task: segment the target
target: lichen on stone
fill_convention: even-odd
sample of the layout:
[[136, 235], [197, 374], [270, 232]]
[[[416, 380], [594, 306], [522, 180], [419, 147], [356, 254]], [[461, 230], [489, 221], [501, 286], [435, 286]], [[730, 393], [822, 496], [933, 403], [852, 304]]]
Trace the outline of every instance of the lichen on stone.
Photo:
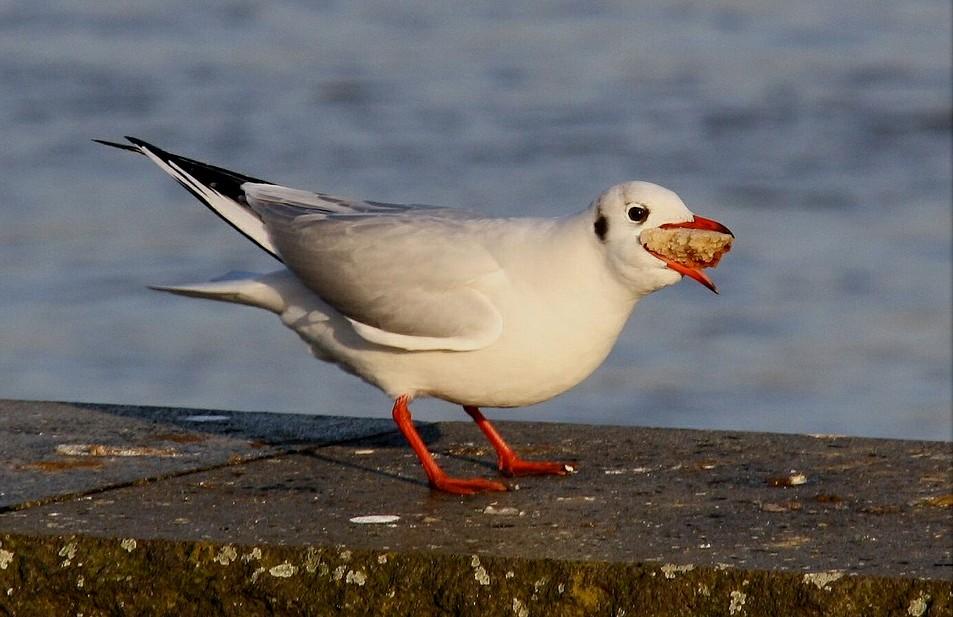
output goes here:
[[813, 584], [819, 589], [830, 591], [830, 584], [844, 576], [844, 572], [836, 570], [822, 572], [810, 573], [805, 574], [802, 580], [803, 584]]
[[4, 549], [0, 549], [0, 570], [5, 570], [13, 560], [14, 554], [13, 552]]
[[218, 553], [215, 557], [214, 561], [224, 566], [226, 566], [238, 558], [238, 554], [235, 548], [230, 545], [225, 545]]
[[747, 595], [740, 591], [735, 590], [730, 592], [729, 614], [734, 615], [742, 611], [746, 601]]
[[287, 561], [269, 569], [268, 571], [271, 576], [279, 578], [288, 578], [294, 575], [297, 571], [297, 567]]

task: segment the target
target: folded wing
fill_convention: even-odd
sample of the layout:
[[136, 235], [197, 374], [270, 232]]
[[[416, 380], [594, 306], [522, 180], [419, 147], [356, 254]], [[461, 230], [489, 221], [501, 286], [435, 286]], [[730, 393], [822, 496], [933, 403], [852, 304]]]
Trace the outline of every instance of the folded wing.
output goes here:
[[409, 350], [475, 350], [493, 343], [502, 331], [502, 316], [484, 292], [505, 279], [498, 263], [479, 241], [480, 220], [459, 211], [430, 207], [349, 200], [272, 185], [244, 184], [243, 188], [249, 206], [260, 216], [280, 257], [305, 285], [351, 320], [356, 331], [369, 342]]

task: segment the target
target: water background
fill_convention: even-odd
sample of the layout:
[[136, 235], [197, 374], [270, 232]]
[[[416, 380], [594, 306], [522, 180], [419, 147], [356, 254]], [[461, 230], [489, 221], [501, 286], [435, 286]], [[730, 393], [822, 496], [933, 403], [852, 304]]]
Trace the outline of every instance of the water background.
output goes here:
[[[581, 209], [606, 186], [628, 179], [649, 179], [676, 190], [692, 210], [726, 223], [738, 236], [734, 250], [714, 273], [720, 297], [688, 280], [643, 300], [606, 364], [592, 378], [558, 399], [528, 409], [490, 413], [497, 418], [951, 439], [951, 5], [947, 0], [898, 2], [866, 0], [547, 3], [388, 3], [167, 0], [161, 3], [0, 1], [0, 397], [131, 403], [387, 417], [390, 404], [382, 394], [309, 355], [296, 336], [266, 312], [157, 294], [147, 284], [200, 281], [231, 270], [270, 270], [276, 263], [213, 216], [146, 160], [93, 144], [89, 139], [137, 135], [173, 151], [293, 186], [373, 199], [454, 205], [497, 215], [555, 215]], [[440, 402], [419, 402], [414, 411], [420, 419], [464, 419], [459, 409]]]

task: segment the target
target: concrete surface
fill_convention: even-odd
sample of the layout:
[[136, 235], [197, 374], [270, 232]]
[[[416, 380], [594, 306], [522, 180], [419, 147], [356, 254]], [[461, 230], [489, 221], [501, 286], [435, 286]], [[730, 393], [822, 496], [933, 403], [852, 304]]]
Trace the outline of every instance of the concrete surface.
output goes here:
[[[834, 437], [499, 422], [501, 433], [526, 457], [579, 461], [578, 473], [566, 478], [519, 478], [508, 493], [460, 497], [431, 493], [412, 453], [387, 420], [8, 401], [0, 402], [0, 614], [138, 614], [131, 606], [156, 614], [468, 614], [741, 615], [782, 614], [953, 615], [953, 491], [951, 443]], [[423, 424], [420, 431], [447, 470], [454, 474], [494, 476], [493, 452], [472, 423]], [[400, 517], [384, 524], [358, 524], [351, 520], [368, 514]]]

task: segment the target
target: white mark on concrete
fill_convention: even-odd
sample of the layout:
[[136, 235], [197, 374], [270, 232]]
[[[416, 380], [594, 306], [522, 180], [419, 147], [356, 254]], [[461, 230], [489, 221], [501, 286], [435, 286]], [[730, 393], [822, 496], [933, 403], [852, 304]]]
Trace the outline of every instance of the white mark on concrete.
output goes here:
[[366, 579], [366, 574], [362, 571], [354, 571], [352, 570], [347, 572], [345, 580], [346, 584], [356, 584], [359, 586], [364, 586]]
[[399, 520], [401, 518], [396, 515], [366, 515], [349, 518], [349, 522], [357, 524], [386, 524], [393, 523]]
[[488, 515], [511, 516], [518, 516], [522, 514], [519, 509], [512, 507], [507, 507], [497, 508], [492, 505], [489, 505], [484, 508], [483, 513]]
[[215, 557], [214, 561], [224, 566], [228, 565], [233, 561], [238, 560], [238, 554], [235, 548], [230, 545], [225, 545], [218, 553]]
[[529, 613], [528, 608], [517, 598], [513, 598], [512, 607], [513, 613], [518, 617], [528, 617]]
[[119, 457], [175, 457], [179, 455], [174, 448], [134, 447], [122, 447], [99, 444], [62, 444], [55, 447], [56, 453], [63, 456]]
[[922, 617], [926, 612], [929, 607], [929, 603], [931, 599], [931, 596], [922, 593], [919, 597], [911, 601], [907, 609], [907, 613], [913, 617]]
[[5, 549], [0, 549], [0, 570], [5, 570], [13, 560], [14, 554], [13, 552]]
[[80, 589], [84, 588], [85, 582], [84, 576], [79, 576], [76, 583], [76, 587]]
[[254, 547], [250, 552], [245, 554], [241, 556], [242, 562], [248, 563], [253, 560], [260, 560], [262, 556], [262, 552], [258, 547]]
[[133, 538], [124, 538], [120, 543], [121, 548], [125, 550], [130, 553], [137, 548], [137, 541]]
[[604, 470], [604, 474], [607, 475], [620, 475], [625, 473], [625, 469], [606, 469], [608, 470]]
[[804, 473], [795, 472], [794, 469], [789, 477], [789, 482], [791, 486], [795, 486], [802, 485], [807, 483], [807, 477]]
[[382, 554], [377, 557], [377, 560], [378, 564], [386, 564], [388, 560], [388, 558], [386, 554]]
[[692, 564], [676, 565], [678, 564], [664, 564], [661, 568], [662, 573], [666, 579], [674, 579], [678, 573], [682, 573], [692, 571], [696, 567]]
[[353, 452], [353, 454], [358, 455], [370, 455], [375, 453], [375, 449], [358, 449]]
[[231, 418], [229, 416], [219, 415], [194, 415], [183, 418], [184, 421], [191, 422], [201, 423], [206, 422], [220, 422], [229, 420]]
[[288, 562], [283, 563], [269, 569], [268, 571], [271, 576], [281, 578], [289, 578], [297, 573], [297, 567]]
[[731, 591], [730, 595], [729, 614], [732, 615], [741, 612], [746, 601], [746, 594], [740, 591]]
[[253, 572], [251, 576], [251, 580], [253, 583], [256, 582], [259, 576], [267, 570], [263, 567], [259, 567]]
[[342, 565], [334, 569], [332, 577], [334, 581], [340, 581], [344, 577], [345, 571], [348, 569]]
[[819, 589], [827, 591], [831, 590], [830, 584], [844, 576], [844, 571], [832, 570], [830, 571], [805, 574], [802, 580], [803, 584], [813, 584]]

